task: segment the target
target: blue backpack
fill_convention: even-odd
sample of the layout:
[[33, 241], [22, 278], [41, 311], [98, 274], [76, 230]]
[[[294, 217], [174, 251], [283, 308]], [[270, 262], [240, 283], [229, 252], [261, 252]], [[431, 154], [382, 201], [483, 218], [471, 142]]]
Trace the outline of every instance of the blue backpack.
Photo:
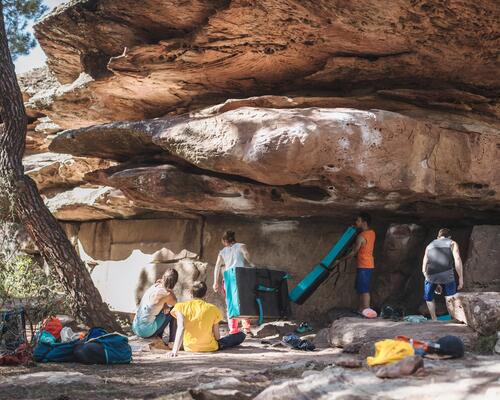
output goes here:
[[103, 328], [91, 328], [84, 339], [63, 343], [43, 343], [39, 341], [34, 350], [34, 357], [37, 362], [78, 362], [88, 364], [123, 364], [130, 363], [132, 359], [132, 352], [128, 342], [128, 337], [115, 332], [113, 333], [107, 333]]
[[51, 343], [47, 341], [39, 341], [35, 347], [33, 353], [34, 360], [38, 362], [69, 362], [74, 361], [73, 350], [77, 343], [81, 342], [81, 340], [74, 340], [74, 341], [63, 343]]

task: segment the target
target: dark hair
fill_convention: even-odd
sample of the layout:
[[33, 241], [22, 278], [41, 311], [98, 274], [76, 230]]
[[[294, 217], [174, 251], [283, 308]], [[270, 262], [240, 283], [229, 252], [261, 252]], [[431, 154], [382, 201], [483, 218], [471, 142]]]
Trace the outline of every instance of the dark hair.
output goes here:
[[235, 232], [229, 230], [225, 232], [222, 237], [222, 240], [226, 241], [230, 243], [235, 243], [236, 241]]
[[168, 268], [163, 275], [163, 283], [165, 288], [168, 289], [173, 289], [176, 284], [178, 280], [178, 273], [175, 269], [171, 268]]
[[451, 236], [451, 230], [447, 228], [441, 228], [438, 233], [438, 237], [443, 237], [450, 238]]
[[202, 281], [194, 281], [191, 290], [192, 296], [195, 298], [202, 298], [206, 295], [207, 289], [206, 283]]
[[372, 219], [370, 215], [371, 214], [369, 214], [365, 212], [360, 212], [358, 216], [362, 221], [366, 222], [369, 227], [371, 224]]

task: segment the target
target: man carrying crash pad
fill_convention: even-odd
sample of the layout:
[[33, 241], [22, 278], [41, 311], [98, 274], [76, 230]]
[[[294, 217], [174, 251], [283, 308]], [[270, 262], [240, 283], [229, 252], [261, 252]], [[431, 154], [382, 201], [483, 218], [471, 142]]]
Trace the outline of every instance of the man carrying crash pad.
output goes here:
[[177, 303], [171, 311], [171, 315], [177, 320], [177, 328], [175, 340], [172, 351], [169, 355], [171, 357], [176, 357], [183, 343], [184, 350], [188, 352], [213, 352], [236, 346], [242, 343], [245, 339], [246, 335], [242, 332], [230, 334], [220, 339], [219, 323], [222, 319], [222, 312], [214, 305], [204, 301], [207, 290], [205, 282], [197, 281], [193, 283], [191, 291], [193, 299], [185, 302]]
[[355, 286], [356, 290], [359, 295], [359, 303], [358, 312], [364, 316], [370, 318], [376, 317], [376, 313], [370, 307], [370, 289], [372, 276], [375, 266], [373, 253], [376, 235], [374, 230], [370, 228], [371, 222], [371, 216], [363, 212], [358, 215], [354, 225], [361, 231], [358, 235], [351, 251], [345, 256], [339, 259], [337, 263], [356, 257], [357, 270]]

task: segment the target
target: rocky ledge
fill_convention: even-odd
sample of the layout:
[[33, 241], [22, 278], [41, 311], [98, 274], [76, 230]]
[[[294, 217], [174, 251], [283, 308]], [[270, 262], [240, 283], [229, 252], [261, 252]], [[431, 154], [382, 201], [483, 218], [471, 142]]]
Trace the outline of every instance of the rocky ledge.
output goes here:
[[150, 118], [184, 110], [242, 95], [282, 94], [297, 91], [335, 91], [344, 95], [358, 91], [358, 95], [390, 90], [379, 95], [420, 102], [430, 96], [422, 91], [434, 93], [433, 107], [493, 114], [498, 116], [497, 98], [499, 91], [496, 28], [500, 10], [494, 0], [480, 0], [473, 2], [445, 3], [434, 1], [402, 1], [388, 5], [385, 1], [364, 0], [353, 3], [331, 0], [304, 2], [293, 0], [211, 1], [147, 0], [139, 4], [130, 0], [118, 4], [110, 0], [74, 0], [57, 8], [35, 25], [36, 35], [48, 57], [48, 65], [63, 86], [47, 95], [39, 94], [36, 108], [50, 116], [54, 122], [66, 129], [117, 120]]
[[196, 114], [133, 122], [120, 122], [66, 131], [58, 135], [49, 146], [52, 151], [80, 156], [103, 157], [126, 162], [116, 167], [87, 174], [88, 181], [118, 188], [138, 206], [163, 211], [220, 212], [277, 217], [290, 216], [334, 215], [343, 210], [362, 209], [428, 218], [467, 218], [473, 214], [499, 218], [500, 171], [490, 167], [498, 162], [500, 151], [500, 135], [494, 124], [455, 116], [449, 120], [407, 116], [390, 111], [341, 108], [264, 108], [247, 106], [245, 100], [240, 100], [225, 112], [224, 105], [201, 111]]

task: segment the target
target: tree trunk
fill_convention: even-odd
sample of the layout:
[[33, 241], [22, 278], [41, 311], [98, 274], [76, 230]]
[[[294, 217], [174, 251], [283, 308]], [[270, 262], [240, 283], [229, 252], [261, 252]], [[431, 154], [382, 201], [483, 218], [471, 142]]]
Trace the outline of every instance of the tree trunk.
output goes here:
[[8, 45], [4, 22], [2, 1], [0, 0], [0, 114], [2, 123], [0, 127], [0, 188], [3, 196], [7, 195], [14, 200], [13, 210], [33, 239], [50, 268], [52, 274], [63, 286], [67, 292], [68, 302], [75, 317], [82, 319], [88, 326], [98, 326], [111, 330], [121, 330], [119, 325], [93, 284], [89, 273], [58, 222], [45, 205], [33, 180], [24, 174], [22, 163], [27, 130], [27, 119], [20, 89], [18, 85]]

